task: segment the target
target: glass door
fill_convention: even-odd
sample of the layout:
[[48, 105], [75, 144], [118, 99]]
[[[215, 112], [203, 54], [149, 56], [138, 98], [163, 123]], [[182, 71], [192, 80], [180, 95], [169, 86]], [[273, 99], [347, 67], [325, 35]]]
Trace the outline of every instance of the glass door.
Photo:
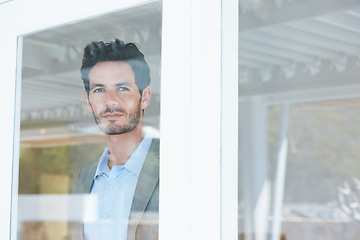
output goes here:
[[[14, 143], [12, 161], [5, 156], [3, 165], [5, 169], [13, 171], [12, 182], [9, 178], [4, 183], [4, 188], [12, 185], [12, 193], [7, 195], [4, 190], [4, 200], [11, 196], [11, 205], [3, 204], [5, 210], [11, 206], [11, 239], [71, 239], [73, 226], [84, 221], [85, 206], [88, 199], [87, 195], [76, 194], [80, 167], [84, 162], [97, 157], [104, 151], [106, 145], [103, 134], [96, 125], [92, 115], [86, 107], [83, 97], [84, 86], [80, 74], [81, 62], [86, 45], [94, 41], [110, 42], [119, 39], [125, 42], [133, 42], [144, 55], [151, 71], [152, 98], [143, 120], [147, 132], [155, 139], [160, 139], [160, 72], [162, 37], [162, 3], [158, 1], [135, 1], [131, 3], [119, 1], [98, 6], [89, 4], [77, 14], [71, 11], [75, 6], [64, 2], [50, 7], [57, 7], [59, 12], [68, 13], [60, 16], [45, 11], [37, 13], [38, 18], [32, 17], [26, 24], [14, 18], [13, 31], [5, 31], [4, 44], [9, 41], [8, 47], [3, 56], [11, 62], [16, 51], [8, 51], [17, 49], [17, 62], [8, 65], [10, 70], [17, 68], [16, 76], [4, 72], [5, 83], [13, 87], [14, 92], [1, 96], [9, 103], [10, 113], [15, 111]], [[2, 4], [0, 11], [12, 13], [27, 8], [26, 3]], [[2, 214], [1, 238], [9, 239], [10, 219]], [[4, 135], [2, 140], [11, 144], [10, 135]], [[4, 19], [11, 20], [11, 16], [3, 13]], [[12, 125], [5, 122], [3, 127], [8, 128]], [[5, 154], [9, 146], [3, 145]], [[44, 4], [44, 9], [50, 9], [49, 5]], [[45, 24], [42, 19], [46, 17], [48, 20]], [[16, 99], [15, 104], [8, 100]], [[33, 5], [42, 3], [33, 1]], [[0, 25], [4, 31], [6, 26]], [[28, 16], [24, 13], [23, 20]], [[33, 9], [32, 4], [28, 9]]]
[[359, 232], [357, 215], [359, 202], [357, 189], [359, 176], [358, 151], [356, 146], [359, 142], [358, 125], [357, 117], [360, 85], [357, 80], [360, 72], [360, 31], [359, 4], [355, 1], [260, 1], [254, 2], [240, 0], [239, 31], [239, 231], [240, 239], [357, 239]]

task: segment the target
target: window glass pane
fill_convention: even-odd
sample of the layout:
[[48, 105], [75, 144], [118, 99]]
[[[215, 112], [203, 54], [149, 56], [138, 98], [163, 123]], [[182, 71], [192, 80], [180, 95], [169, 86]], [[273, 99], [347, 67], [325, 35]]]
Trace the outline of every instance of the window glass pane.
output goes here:
[[359, 223], [359, 173], [360, 167], [358, 163], [360, 133], [358, 127], [360, 88], [358, 77], [360, 73], [360, 4], [355, 1], [321, 1], [317, 0], [305, 1], [246, 1], [240, 0], [239, 61], [239, 232], [240, 239], [356, 239], [360, 232]]
[[[79, 231], [85, 226], [85, 234], [93, 240], [92, 231], [86, 228], [96, 229], [100, 232], [109, 226], [116, 239], [121, 239], [120, 234], [152, 234], [153, 239], [157, 239], [158, 219], [158, 160], [160, 97], [161, 3], [158, 2], [144, 5], [27, 35], [22, 37], [23, 49], [20, 54], [22, 65], [21, 89], [17, 89], [17, 94], [21, 94], [21, 99], [19, 172], [18, 179], [18, 195], [13, 198], [18, 200], [12, 211], [19, 213], [12, 219], [17, 219], [17, 233], [11, 239], [71, 239], [80, 239]], [[91, 91], [83, 96], [84, 87], [80, 71], [85, 46], [94, 41], [103, 41], [107, 44], [102, 48], [111, 49], [107, 43], [119, 39], [125, 43], [133, 42], [143, 54], [150, 69], [151, 89], [150, 93], [144, 84], [141, 98], [138, 79], [144, 78], [146, 69], [134, 56], [121, 58], [126, 64], [105, 70], [103, 66], [96, 65], [100, 74], [95, 78], [94, 67], [89, 71]], [[114, 150], [109, 153], [110, 158], [104, 158], [105, 164], [103, 170], [109, 168], [109, 174], [113, 174], [114, 169], [123, 169], [115, 175], [122, 180], [114, 181], [114, 188], [119, 189], [122, 185], [131, 186], [120, 194], [116, 191], [111, 195], [107, 193], [99, 194], [107, 187], [96, 182], [100, 177], [95, 174], [98, 162], [106, 147], [110, 147], [109, 140], [121, 135], [129, 136], [135, 144], [123, 137], [119, 143], [111, 145]], [[110, 200], [101, 200], [107, 203], [117, 201], [124, 203], [124, 207], [113, 206], [107, 210], [117, 216], [109, 215], [109, 221], [116, 224], [103, 224], [99, 216], [104, 205], [99, 200], [110, 196]], [[86, 169], [90, 180], [78, 180], [80, 168], [93, 158], [97, 164]], [[120, 161], [116, 161], [116, 149], [128, 149], [123, 158], [123, 168], [119, 167]], [[140, 201], [147, 202], [143, 210], [136, 209], [142, 204], [133, 206]], [[119, 217], [114, 211], [128, 211], [128, 215]], [[108, 67], [109, 57], [99, 61]], [[131, 220], [125, 224], [118, 224], [121, 218]], [[136, 213], [144, 213], [141, 218], [136, 218]], [[97, 43], [89, 52], [100, 47]], [[97, 116], [98, 125], [95, 123], [93, 113]], [[114, 74], [119, 69], [120, 78]], [[85, 104], [86, 95], [90, 104]], [[110, 177], [104, 177], [105, 181], [110, 181]], [[88, 184], [88, 189], [81, 184]], [[135, 217], [138, 224], [133, 224]], [[113, 229], [121, 229], [118, 233]], [[128, 148], [122, 147], [128, 143]], [[115, 75], [109, 77], [107, 73]], [[123, 71], [129, 74], [124, 76]], [[98, 192], [94, 193], [95, 186]]]

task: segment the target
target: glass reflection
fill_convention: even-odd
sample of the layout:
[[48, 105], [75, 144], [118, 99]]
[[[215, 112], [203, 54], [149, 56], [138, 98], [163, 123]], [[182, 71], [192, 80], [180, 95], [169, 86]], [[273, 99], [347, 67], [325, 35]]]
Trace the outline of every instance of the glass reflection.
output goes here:
[[357, 77], [360, 73], [359, 30], [360, 4], [335, 1], [262, 1], [240, 1], [239, 58], [239, 188], [239, 236], [243, 239], [357, 239], [360, 230], [358, 226], [359, 194], [357, 188], [359, 181], [359, 167], [357, 163], [359, 137], [357, 123], [359, 95]]
[[84, 102], [83, 93], [84, 87], [80, 77], [81, 60], [84, 47], [89, 43], [96, 40], [111, 41], [117, 38], [127, 41], [135, 42], [144, 54], [151, 70], [151, 81], [152, 96], [143, 119], [147, 132], [151, 132], [155, 138], [159, 138], [160, 78], [159, 74], [160, 64], [161, 32], [161, 4], [157, 2], [98, 17], [25, 36], [23, 38], [22, 67], [21, 112], [18, 202], [17, 207], [17, 239], [77, 239], [73, 233], [76, 225], [82, 224], [86, 208], [86, 204], [89, 200], [87, 195], [77, 194], [79, 172], [82, 165], [88, 160], [98, 158], [107, 146], [103, 133], [96, 125], [92, 116]]

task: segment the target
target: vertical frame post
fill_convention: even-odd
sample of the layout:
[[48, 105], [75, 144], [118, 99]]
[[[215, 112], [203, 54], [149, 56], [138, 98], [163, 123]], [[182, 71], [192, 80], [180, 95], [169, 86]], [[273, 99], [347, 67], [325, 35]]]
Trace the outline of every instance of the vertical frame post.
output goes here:
[[221, 13], [221, 35], [221, 111], [221, 240], [233, 240], [238, 239], [238, 22], [239, 10], [238, 1], [230, 0], [222, 0]]
[[221, 6], [221, 0], [189, 0], [179, 1], [163, 0], [162, 92], [161, 120], [160, 187], [160, 239], [194, 239], [220, 239], [220, 217], [221, 213], [220, 194], [220, 152], [221, 142], [220, 138], [221, 120]]

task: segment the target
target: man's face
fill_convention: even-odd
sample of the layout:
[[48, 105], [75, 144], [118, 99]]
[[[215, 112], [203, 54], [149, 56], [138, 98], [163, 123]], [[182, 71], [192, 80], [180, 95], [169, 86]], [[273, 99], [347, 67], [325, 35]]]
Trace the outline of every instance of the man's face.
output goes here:
[[93, 113], [96, 122], [102, 131], [109, 135], [120, 134], [130, 132], [136, 128], [140, 122], [142, 125], [142, 110], [146, 108], [151, 96], [151, 90], [149, 86], [143, 90], [143, 96], [141, 99], [138, 87], [135, 83], [135, 76], [130, 65], [125, 62], [119, 61], [98, 62], [89, 72], [89, 84], [90, 88], [89, 95], [84, 91], [83, 95], [89, 111]]

